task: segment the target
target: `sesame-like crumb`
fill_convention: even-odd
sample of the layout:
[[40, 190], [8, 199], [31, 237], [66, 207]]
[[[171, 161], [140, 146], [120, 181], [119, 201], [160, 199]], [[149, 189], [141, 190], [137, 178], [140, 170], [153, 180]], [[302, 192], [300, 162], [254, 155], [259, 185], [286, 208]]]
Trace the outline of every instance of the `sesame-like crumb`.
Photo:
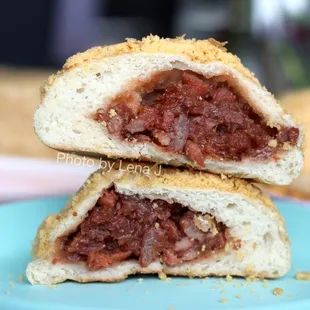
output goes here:
[[143, 282], [145, 280], [143, 278], [139, 278], [138, 277], [137, 282]]
[[19, 276], [19, 283], [23, 283], [24, 281], [24, 276], [25, 275], [21, 274]]
[[228, 274], [226, 277], [226, 281], [231, 282], [233, 281], [233, 277]]
[[277, 287], [272, 290], [274, 291], [272, 291], [275, 296], [282, 296], [284, 291], [283, 290], [283, 289]]
[[169, 281], [172, 279], [168, 277], [167, 276], [165, 273], [162, 272], [161, 271], [158, 275], [161, 280], [165, 281]]
[[108, 113], [109, 113], [109, 117], [112, 118], [116, 116], [117, 115], [117, 111], [116, 113], [115, 109], [110, 109]]
[[236, 298], [241, 299], [242, 299], [242, 295], [241, 294], [237, 294], [236, 297]]
[[253, 282], [258, 280], [258, 279], [257, 275], [253, 274], [254, 275], [251, 275], [247, 277], [246, 276], [246, 281], [249, 282]]
[[296, 274], [295, 277], [297, 280], [303, 280], [310, 281], [310, 272], [300, 272]]
[[204, 252], [205, 252], [206, 246], [207, 245], [202, 245], [201, 251]]
[[10, 295], [11, 293], [10, 289], [9, 291], [8, 289], [6, 292], [7, 295]]
[[271, 140], [268, 142], [268, 144], [270, 147], [274, 147], [274, 149], [277, 145], [277, 140], [275, 139]]
[[155, 223], [155, 228], [159, 228], [159, 226], [160, 226], [158, 222]]
[[13, 289], [16, 285], [14, 281], [10, 281], [10, 285]]
[[182, 282], [178, 284], [176, 285], [178, 286], [184, 286], [186, 285]]
[[228, 299], [226, 298], [221, 298], [220, 301], [220, 303], [227, 303], [228, 301]]
[[226, 178], [228, 177], [224, 174], [222, 174], [220, 175], [222, 180], [228, 179]]

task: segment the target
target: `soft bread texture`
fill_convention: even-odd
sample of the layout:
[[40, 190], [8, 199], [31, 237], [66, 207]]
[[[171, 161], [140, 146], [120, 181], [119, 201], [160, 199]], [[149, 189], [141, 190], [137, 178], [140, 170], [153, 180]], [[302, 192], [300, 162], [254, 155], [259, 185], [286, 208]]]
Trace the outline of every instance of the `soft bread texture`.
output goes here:
[[296, 118], [296, 120], [302, 124], [305, 134], [304, 161], [304, 165], [298, 178], [291, 183], [290, 185], [282, 187], [268, 187], [267, 190], [274, 194], [279, 195], [292, 196], [296, 198], [310, 200], [310, 137], [309, 133], [310, 127], [310, 89], [309, 89], [298, 90], [289, 92], [283, 95], [280, 99], [282, 104], [284, 108]]
[[[81, 282], [101, 281], [108, 282], [121, 281], [129, 275], [137, 273], [158, 273], [163, 272], [167, 274], [203, 277], [210, 275], [223, 276], [228, 274], [242, 277], [251, 276], [274, 278], [282, 276], [289, 270], [291, 258], [290, 246], [284, 221], [270, 199], [262, 194], [258, 188], [243, 180], [238, 179], [221, 177], [204, 172], [192, 171], [181, 171], [175, 168], [161, 168], [143, 163], [145, 171], [149, 168], [150, 174], [143, 174], [135, 172], [127, 172], [131, 170], [140, 171], [139, 164], [121, 163], [115, 165], [110, 172], [99, 170], [90, 177], [79, 191], [59, 214], [48, 216], [39, 228], [33, 247], [33, 261], [28, 264], [26, 274], [28, 279], [31, 283], [52, 284], [62, 282], [68, 279]], [[51, 263], [55, 249], [55, 240], [59, 237], [74, 232], [101, 195], [103, 190], [114, 184], [118, 192], [129, 195], [139, 194], [141, 198], [160, 199], [179, 202], [194, 211], [214, 215], [218, 222], [223, 222], [228, 228], [232, 237], [237, 240], [241, 240], [241, 248], [234, 251], [231, 247], [198, 262], [190, 262], [170, 267], [164, 265], [159, 261], [154, 262], [146, 268], [141, 268], [137, 261], [126, 261], [98, 271], [89, 271], [84, 263], [77, 264]]]
[[227, 77], [232, 85], [249, 103], [255, 111], [263, 117], [268, 125], [273, 127], [284, 126], [298, 127], [291, 117], [285, 114], [272, 95], [263, 87], [259, 83], [252, 73], [241, 64], [239, 58], [227, 52], [223, 44], [211, 39], [207, 40], [161, 39], [156, 36], [149, 36], [141, 41], [131, 40], [120, 44], [104, 47], [96, 47], [68, 59], [62, 71], [49, 79], [42, 92], [42, 100], [35, 113], [34, 122], [35, 130], [42, 142], [48, 146], [60, 150], [98, 156], [105, 156], [113, 158], [127, 158], [150, 161], [178, 166], [190, 166], [200, 170], [206, 170], [216, 173], [224, 173], [239, 177], [255, 179], [259, 182], [282, 185], [288, 184], [299, 175], [303, 162], [303, 158], [301, 149], [302, 141], [301, 134], [297, 146], [279, 152], [276, 159], [259, 160], [251, 159], [240, 162], [215, 160], [210, 157], [205, 158], [205, 167], [201, 167], [183, 155], [175, 155], [164, 152], [162, 148], [154, 144], [148, 143], [132, 143], [120, 140], [110, 135], [105, 127], [92, 119], [98, 109], [104, 107], [117, 95], [123, 92], [131, 90], [133, 86], [148, 80], [155, 73], [174, 69], [191, 70], [207, 77], [223, 75]]

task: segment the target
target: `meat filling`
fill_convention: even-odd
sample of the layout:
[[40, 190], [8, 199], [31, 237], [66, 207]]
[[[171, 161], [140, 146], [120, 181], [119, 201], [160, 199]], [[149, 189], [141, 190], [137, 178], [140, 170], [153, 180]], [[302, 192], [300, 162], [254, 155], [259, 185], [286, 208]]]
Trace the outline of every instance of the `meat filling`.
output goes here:
[[228, 83], [226, 77], [219, 77], [207, 78], [189, 71], [172, 70], [156, 76], [147, 84], [133, 92], [120, 95], [104, 109], [98, 109], [95, 119], [106, 126], [109, 133], [129, 142], [150, 142], [162, 147], [165, 151], [184, 155], [199, 165], [203, 166], [205, 157], [210, 156], [217, 159], [240, 161], [244, 158], [259, 158], [263, 159], [273, 155], [287, 142], [291, 145], [296, 145], [299, 134], [299, 129], [293, 127], [280, 129], [268, 127], [263, 120]]
[[178, 203], [169, 203], [163, 200], [140, 199], [137, 195], [132, 196], [120, 194], [112, 188], [103, 193], [93, 208], [89, 211], [86, 219], [79, 226], [76, 231], [68, 236], [61, 237], [58, 241], [58, 257], [53, 259], [53, 264], [59, 261], [74, 262], [86, 262], [89, 270], [97, 270], [128, 259], [136, 259], [142, 267], [146, 267], [154, 261], [159, 259], [166, 265], [171, 266], [209, 256], [213, 253], [224, 249], [228, 236], [227, 227], [221, 223], [217, 223], [213, 217], [207, 214], [201, 214], [195, 213]]

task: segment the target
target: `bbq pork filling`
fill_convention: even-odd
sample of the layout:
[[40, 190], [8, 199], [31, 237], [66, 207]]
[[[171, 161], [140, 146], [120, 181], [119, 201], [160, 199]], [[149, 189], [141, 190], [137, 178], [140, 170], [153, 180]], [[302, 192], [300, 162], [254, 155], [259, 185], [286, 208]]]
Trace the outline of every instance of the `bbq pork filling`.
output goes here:
[[299, 135], [299, 129], [294, 127], [272, 128], [267, 126], [263, 120], [249, 105], [229, 84], [226, 77], [222, 76], [207, 78], [190, 71], [183, 71], [174, 69], [154, 76], [145, 84], [130, 92], [125, 93], [115, 98], [107, 107], [98, 110], [95, 116], [95, 120], [106, 126], [109, 134], [131, 143], [140, 142], [149, 142], [157, 145], [167, 152], [184, 155], [199, 165], [204, 167], [204, 160], [206, 156], [216, 159], [239, 161], [245, 158], [251, 158], [264, 159], [273, 156], [286, 143], [295, 146]]
[[[142, 199], [135, 195], [124, 195], [116, 192], [114, 188], [105, 191], [96, 204], [88, 213], [86, 219], [82, 222], [74, 233], [59, 238], [57, 244], [57, 256], [53, 259], [52, 263], [62, 262], [71, 263], [85, 262], [90, 270], [97, 270], [127, 260], [137, 260], [141, 267], [146, 267], [153, 262], [159, 260], [166, 265], [171, 266], [208, 257], [224, 249], [226, 244], [230, 240], [227, 227], [221, 223], [217, 223], [213, 217], [207, 214], [195, 213], [178, 203], [169, 203], [163, 200], [151, 200], [146, 198]], [[237, 242], [235, 246], [241, 245]]]

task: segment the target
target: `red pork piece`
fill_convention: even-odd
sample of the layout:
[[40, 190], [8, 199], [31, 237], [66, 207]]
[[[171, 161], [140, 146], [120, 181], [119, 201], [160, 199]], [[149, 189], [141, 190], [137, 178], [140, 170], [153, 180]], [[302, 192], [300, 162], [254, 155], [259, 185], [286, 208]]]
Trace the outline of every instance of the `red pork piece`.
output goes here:
[[195, 213], [178, 203], [169, 203], [161, 199], [152, 200], [134, 195], [124, 195], [116, 192], [114, 188], [104, 191], [94, 207], [89, 211], [86, 218], [79, 226], [76, 231], [59, 239], [59, 247], [56, 261], [77, 262], [85, 262], [90, 270], [98, 270], [129, 259], [136, 259], [142, 267], [146, 267], [155, 261], [159, 260], [163, 263], [170, 266], [212, 255], [212, 251], [221, 250], [225, 247], [227, 236], [226, 227], [220, 223], [216, 223], [217, 235], [201, 230], [194, 224]]
[[[105, 108], [99, 109], [95, 117], [98, 122], [105, 122], [109, 133], [129, 143], [153, 143], [169, 153], [184, 155], [199, 165], [204, 167], [204, 160], [206, 156], [216, 159], [239, 161], [245, 158], [265, 158], [273, 156], [285, 142], [296, 145], [299, 134], [299, 129], [294, 127], [286, 128], [272, 128], [267, 126], [262, 119], [229, 84], [224, 77], [206, 78], [190, 71], [183, 71], [174, 69], [154, 76], [151, 80], [130, 95], [119, 96]], [[276, 146], [271, 146], [269, 142], [273, 140], [277, 141]]]

